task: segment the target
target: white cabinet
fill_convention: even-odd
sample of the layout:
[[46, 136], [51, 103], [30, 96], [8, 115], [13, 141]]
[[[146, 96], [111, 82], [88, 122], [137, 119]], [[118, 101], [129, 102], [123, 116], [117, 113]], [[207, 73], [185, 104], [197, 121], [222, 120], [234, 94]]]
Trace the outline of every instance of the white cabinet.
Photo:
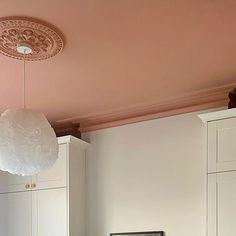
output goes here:
[[208, 173], [223, 171], [236, 170], [236, 118], [229, 118], [231, 119], [226, 119], [208, 122]]
[[69, 156], [67, 155], [68, 147], [68, 143], [64, 143], [62, 140], [64, 139], [59, 139], [59, 155], [58, 159], [51, 169], [48, 170], [37, 175], [31, 177], [27, 177], [9, 174], [8, 172], [0, 172], [0, 193], [10, 192], [25, 191], [29, 191], [33, 189], [43, 189], [59, 187], [66, 187], [67, 183], [67, 164], [69, 160]]
[[53, 167], [46, 171], [32, 177], [32, 184], [36, 184], [35, 185], [34, 189], [44, 189], [62, 187], [66, 187], [67, 185], [67, 173], [68, 175], [67, 168], [67, 163], [69, 163], [69, 155], [67, 155], [68, 147], [69, 146], [65, 143], [61, 143], [60, 145], [59, 143], [59, 157], [55, 164], [54, 163]]
[[1, 225], [0, 230], [0, 235], [9, 236], [17, 236], [22, 235], [27, 236], [31, 236], [31, 230], [32, 220], [31, 213], [32, 215], [31, 208], [31, 193], [29, 192], [19, 192], [17, 193], [5, 194], [1, 194], [0, 199], [1, 203], [0, 204], [4, 204], [4, 210], [1, 209], [0, 214], [0, 218], [4, 219], [4, 223], [0, 224]]
[[[22, 177], [1, 172], [0, 177], [1, 192], [0, 195], [0, 235], [11, 236], [84, 236], [84, 219], [85, 163], [85, 150], [88, 144], [83, 141], [71, 136], [66, 136], [58, 139], [59, 147], [59, 158], [53, 167], [49, 170], [36, 176], [30, 177]], [[25, 188], [26, 183], [30, 185], [30, 188]]]
[[12, 175], [7, 172], [0, 171], [0, 193], [11, 192], [24, 191], [28, 189], [29, 189], [31, 182], [31, 177], [24, 177], [16, 175]]
[[236, 236], [236, 226], [235, 222], [236, 216], [236, 174], [235, 170], [230, 172], [210, 174], [208, 177], [208, 236]]
[[67, 216], [67, 192], [66, 188], [59, 188], [57, 189], [49, 189], [41, 191], [42, 190], [36, 191], [32, 191], [32, 217], [33, 221], [32, 228], [33, 235], [38, 236], [53, 236], [51, 235], [62, 236], [69, 235], [68, 231]]
[[207, 220], [208, 236], [236, 236], [236, 226], [235, 222], [236, 216], [236, 108], [227, 110], [208, 113], [199, 115], [203, 122], [207, 124], [208, 134], [207, 144], [208, 156], [208, 205]]
[[[0, 235], [7, 235], [6, 228], [7, 219], [6, 218], [5, 212], [7, 212], [6, 199], [6, 198], [5, 194], [0, 194], [0, 231]], [[1, 212], [4, 212], [4, 214], [2, 213]]]
[[35, 236], [49, 236], [53, 235], [62, 236], [68, 235], [68, 221], [67, 194], [67, 188], [58, 188], [54, 189], [21, 192], [1, 194], [0, 201], [4, 207], [1, 211], [0, 215], [4, 221], [0, 225], [0, 235], [9, 236], [17, 236], [21, 235], [28, 236], [34, 235]]

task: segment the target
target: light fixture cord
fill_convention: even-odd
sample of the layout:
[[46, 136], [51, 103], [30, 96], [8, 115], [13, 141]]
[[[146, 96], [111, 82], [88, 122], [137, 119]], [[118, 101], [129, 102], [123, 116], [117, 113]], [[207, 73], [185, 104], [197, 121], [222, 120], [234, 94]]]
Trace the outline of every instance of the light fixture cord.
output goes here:
[[25, 96], [26, 98], [25, 93], [26, 86], [25, 79], [25, 60], [26, 50], [24, 50], [23, 65], [23, 108], [25, 109], [26, 108], [26, 104], [25, 99], [26, 101]]

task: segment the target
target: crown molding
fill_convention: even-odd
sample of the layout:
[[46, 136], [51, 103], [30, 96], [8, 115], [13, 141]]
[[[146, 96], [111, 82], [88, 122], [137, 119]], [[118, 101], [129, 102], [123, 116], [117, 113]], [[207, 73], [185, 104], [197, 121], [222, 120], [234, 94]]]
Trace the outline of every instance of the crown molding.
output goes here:
[[228, 102], [228, 94], [232, 89], [236, 87], [236, 83], [222, 86], [209, 89], [202, 90], [197, 92], [185, 94], [184, 96], [170, 99], [167, 101], [160, 102], [155, 104], [141, 104], [137, 106], [121, 110], [113, 110], [108, 112], [92, 114], [85, 117], [78, 116], [63, 120], [59, 120], [58, 123], [80, 123], [80, 132], [87, 132], [107, 128], [133, 123], [165, 117], [170, 116], [191, 112], [226, 106]]

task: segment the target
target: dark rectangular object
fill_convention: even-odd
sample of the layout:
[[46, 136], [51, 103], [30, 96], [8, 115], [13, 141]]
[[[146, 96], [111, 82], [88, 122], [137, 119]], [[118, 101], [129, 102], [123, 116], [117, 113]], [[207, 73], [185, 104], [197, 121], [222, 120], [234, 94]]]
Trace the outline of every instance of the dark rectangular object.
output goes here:
[[111, 233], [110, 236], [164, 236], [164, 231], [148, 231], [146, 232], [134, 232], [118, 233]]

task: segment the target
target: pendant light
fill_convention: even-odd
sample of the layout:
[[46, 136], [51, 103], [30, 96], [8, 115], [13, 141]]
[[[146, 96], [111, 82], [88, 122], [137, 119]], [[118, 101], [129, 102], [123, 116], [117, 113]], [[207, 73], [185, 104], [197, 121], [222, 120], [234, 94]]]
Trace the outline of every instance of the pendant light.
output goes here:
[[[12, 19], [8, 20], [4, 19], [3, 21], [0, 21], [0, 53], [14, 58], [23, 60], [24, 70], [24, 97], [23, 99], [24, 103], [23, 108], [17, 109], [9, 109], [2, 113], [0, 117], [0, 170], [7, 171], [10, 173], [25, 176], [32, 176], [48, 169], [55, 163], [58, 157], [58, 142], [54, 131], [44, 114], [26, 108], [25, 99], [25, 60], [39, 60], [46, 59], [57, 54], [62, 48], [63, 42], [56, 32], [44, 25], [24, 19]], [[22, 41], [12, 46], [8, 41], [12, 43], [16, 41], [15, 39], [19, 39]]]

